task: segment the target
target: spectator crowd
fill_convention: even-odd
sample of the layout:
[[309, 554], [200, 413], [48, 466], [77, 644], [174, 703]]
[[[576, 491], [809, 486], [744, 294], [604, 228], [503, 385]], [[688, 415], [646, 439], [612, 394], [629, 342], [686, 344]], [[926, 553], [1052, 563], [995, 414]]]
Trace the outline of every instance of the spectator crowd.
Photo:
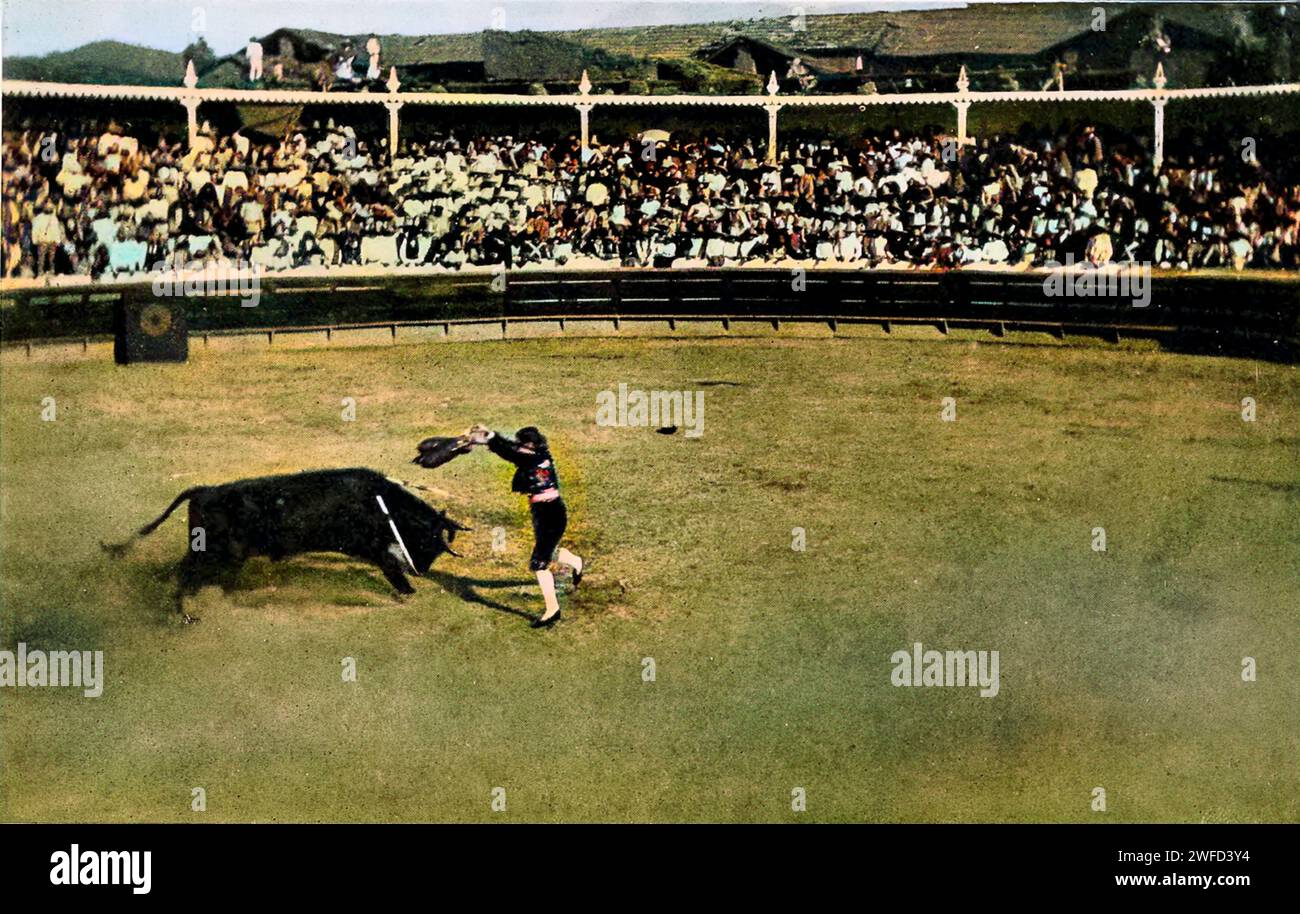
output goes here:
[[583, 148], [573, 136], [554, 141], [506, 136], [434, 137], [405, 145], [390, 163], [386, 149], [330, 122], [291, 133], [277, 143], [259, 143], [241, 135], [201, 134], [193, 145], [127, 136], [114, 127], [4, 137], [4, 277], [43, 277], [52, 274], [127, 275], [159, 268], [251, 264], [269, 271], [329, 265], [510, 265], [739, 266], [819, 263], [854, 268], [1029, 268], [1066, 261], [1141, 263], [1160, 268], [1300, 268], [1300, 185], [1295, 176], [1225, 152], [1169, 156], [1157, 172], [1146, 153], [1132, 145], [1109, 146], [1093, 128], [1029, 139], [988, 137], [959, 150], [950, 136], [892, 131], [848, 142], [790, 139], [771, 165], [751, 141], [630, 138]]

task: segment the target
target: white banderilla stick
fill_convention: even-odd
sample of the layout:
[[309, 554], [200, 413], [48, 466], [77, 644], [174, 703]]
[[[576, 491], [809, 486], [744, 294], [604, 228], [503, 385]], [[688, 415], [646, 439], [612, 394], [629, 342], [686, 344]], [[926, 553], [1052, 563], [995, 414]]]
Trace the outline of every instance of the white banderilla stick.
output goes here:
[[388, 519], [389, 526], [403, 555], [414, 573], [418, 576], [419, 573], [390, 514], [381, 495], [376, 495], [376, 498], [383, 512]]

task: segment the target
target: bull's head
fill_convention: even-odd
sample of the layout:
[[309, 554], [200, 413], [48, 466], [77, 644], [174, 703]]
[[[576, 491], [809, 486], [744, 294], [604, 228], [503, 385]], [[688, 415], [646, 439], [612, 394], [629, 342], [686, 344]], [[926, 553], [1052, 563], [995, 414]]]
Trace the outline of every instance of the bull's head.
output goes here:
[[422, 575], [426, 573], [437, 558], [444, 552], [460, 557], [452, 545], [458, 532], [471, 529], [449, 518], [445, 513], [434, 510], [431, 518], [419, 524], [411, 549], [411, 556], [417, 572]]
[[443, 548], [449, 553], [457, 557], [462, 557], [451, 547], [458, 532], [472, 529], [462, 525], [443, 514], [442, 517], [442, 524], [439, 535]]

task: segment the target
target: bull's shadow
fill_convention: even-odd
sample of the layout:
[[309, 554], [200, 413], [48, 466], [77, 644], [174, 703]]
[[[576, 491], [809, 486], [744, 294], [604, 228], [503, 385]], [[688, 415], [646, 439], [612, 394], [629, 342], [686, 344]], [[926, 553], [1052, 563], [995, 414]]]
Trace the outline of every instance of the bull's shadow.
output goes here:
[[[247, 609], [263, 609], [276, 591], [299, 591], [319, 594], [321, 603], [328, 605], [354, 605], [360, 602], [377, 607], [397, 602], [396, 592], [377, 570], [370, 566], [344, 557], [321, 553], [276, 561], [264, 556], [253, 557], [240, 566], [227, 569], [205, 585], [219, 589], [224, 597]], [[173, 603], [182, 562], [171, 560], [143, 559], [132, 562], [131, 583], [143, 598], [140, 603], [147, 606], [168, 607], [160, 614], [174, 617]], [[121, 575], [123, 564], [111, 559], [105, 567]]]
[[447, 572], [430, 569], [423, 577], [440, 585], [443, 589], [465, 601], [531, 620], [535, 615], [493, 600], [478, 592], [478, 588], [489, 589], [497, 589], [530, 585], [536, 582], [529, 580], [490, 580], [458, 576]]
[[371, 597], [381, 602], [393, 600], [398, 594], [373, 565], [351, 558], [327, 553], [307, 553], [278, 560], [263, 556], [253, 556], [218, 584], [227, 595], [250, 594], [256, 599], [257, 592], [299, 589], [309, 593], [319, 593], [325, 601], [338, 604], [355, 602], [358, 598]]
[[[309, 554], [308, 556], [276, 561], [266, 557], [254, 557], [238, 569], [232, 569], [212, 584], [220, 589], [225, 597], [251, 602], [248, 608], [257, 608], [269, 591], [300, 589], [330, 594], [327, 603], [355, 602], [357, 598], [371, 597], [381, 603], [397, 600], [394, 590], [376, 570], [349, 558], [327, 554]], [[485, 596], [478, 591], [533, 585], [536, 581], [528, 579], [479, 579], [431, 569], [424, 576], [411, 579], [419, 591], [421, 580], [434, 584], [464, 601], [531, 620], [535, 615]], [[146, 594], [145, 605], [170, 605], [180, 562], [143, 559], [136, 562], [135, 586]], [[105, 567], [120, 570], [121, 564], [111, 562]]]

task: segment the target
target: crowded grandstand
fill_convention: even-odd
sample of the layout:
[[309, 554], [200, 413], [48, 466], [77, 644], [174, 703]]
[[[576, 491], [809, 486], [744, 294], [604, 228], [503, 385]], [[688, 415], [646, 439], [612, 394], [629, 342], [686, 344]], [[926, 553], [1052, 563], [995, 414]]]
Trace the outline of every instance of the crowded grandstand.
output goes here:
[[1139, 139], [1082, 124], [1068, 131], [982, 137], [963, 146], [941, 130], [880, 130], [850, 141], [806, 136], [784, 140], [773, 163], [752, 140], [643, 134], [582, 145], [576, 137], [431, 135], [402, 145], [390, 162], [385, 145], [330, 120], [287, 132], [277, 144], [205, 129], [191, 146], [165, 137], [131, 136], [113, 123], [66, 123], [7, 135], [4, 145], [4, 276], [9, 279], [71, 274], [105, 279], [167, 268], [250, 264], [267, 271], [340, 265], [462, 267], [715, 267], [825, 264], [851, 268], [1023, 270], [1061, 263], [1144, 263], [1160, 268], [1296, 269], [1300, 219], [1300, 186], [1293, 163], [1264, 165], [1228, 145], [1170, 151], [1158, 169]]

